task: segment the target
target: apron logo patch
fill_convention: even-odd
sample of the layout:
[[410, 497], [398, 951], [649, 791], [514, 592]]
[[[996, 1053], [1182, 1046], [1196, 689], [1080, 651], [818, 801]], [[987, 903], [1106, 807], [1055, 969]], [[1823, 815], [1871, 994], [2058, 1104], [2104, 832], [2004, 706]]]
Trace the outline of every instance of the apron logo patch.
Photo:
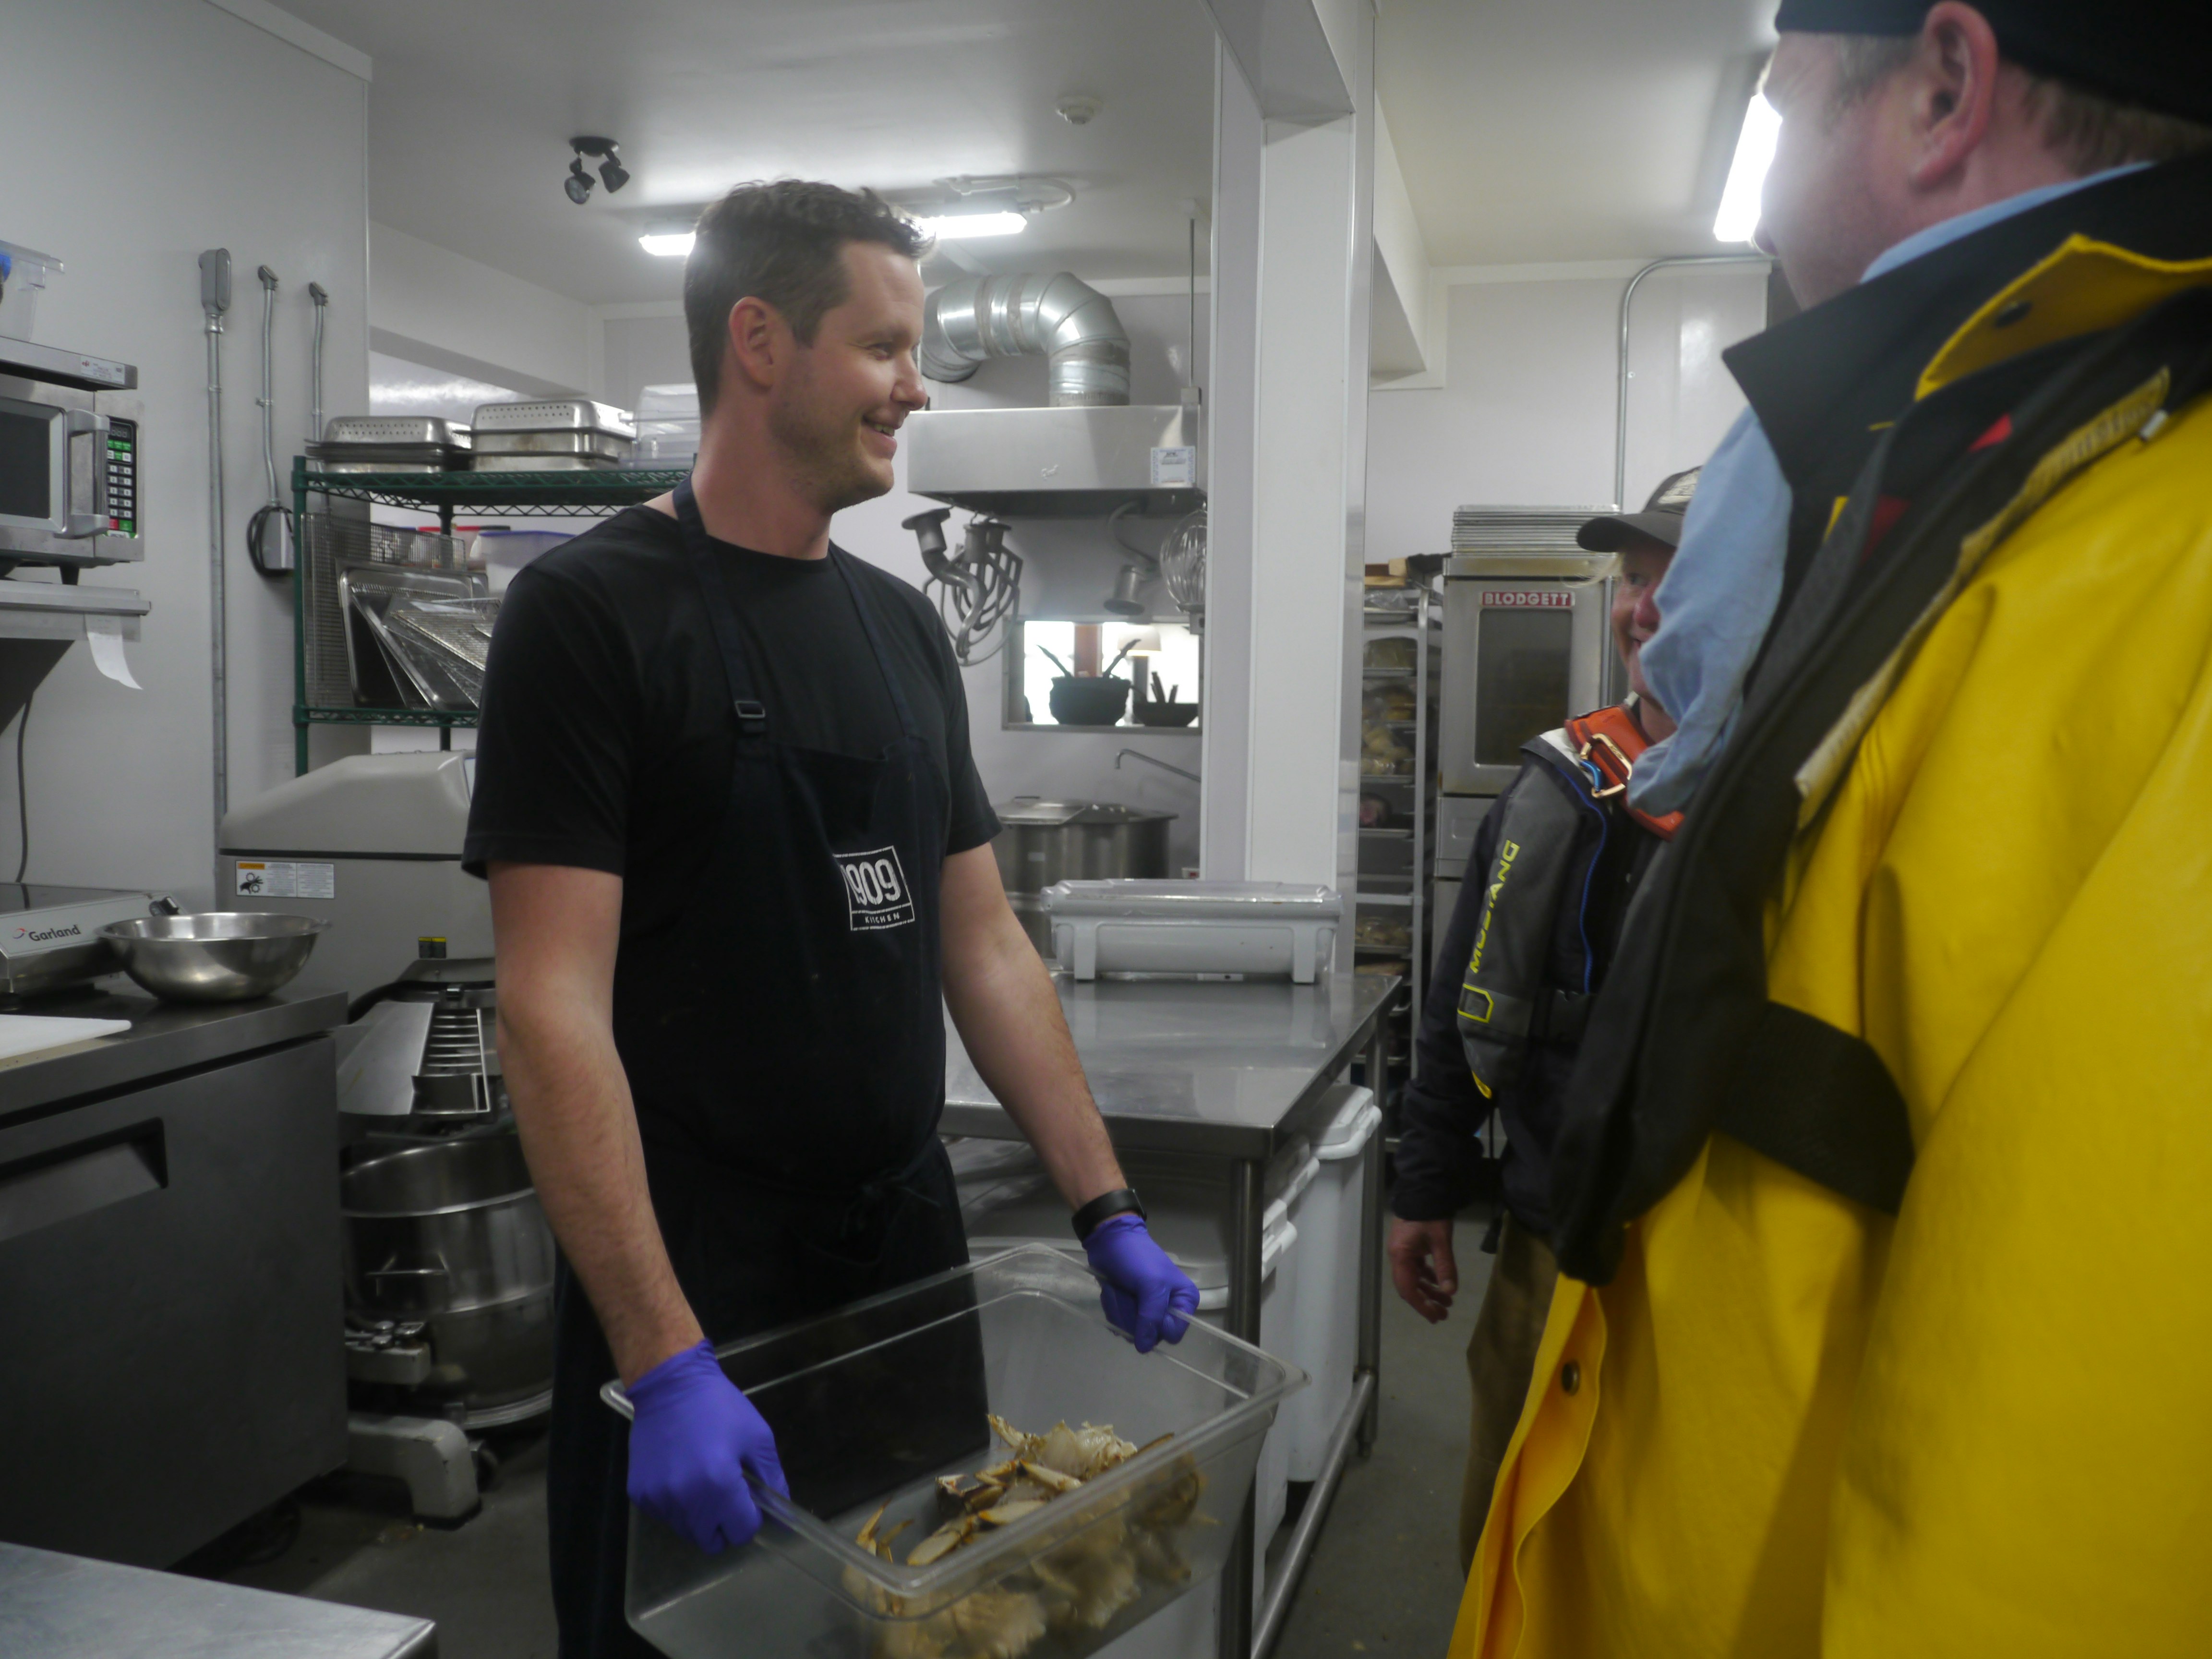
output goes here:
[[894, 846], [867, 852], [835, 854], [848, 894], [849, 922], [852, 931], [873, 931], [909, 925], [916, 920], [916, 908]]

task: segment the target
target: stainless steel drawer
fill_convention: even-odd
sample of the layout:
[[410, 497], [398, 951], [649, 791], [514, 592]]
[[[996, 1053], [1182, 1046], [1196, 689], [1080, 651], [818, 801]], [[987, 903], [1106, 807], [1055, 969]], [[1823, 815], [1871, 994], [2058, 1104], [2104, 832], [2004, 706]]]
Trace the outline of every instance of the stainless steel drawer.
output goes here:
[[334, 1044], [321, 1036], [0, 1128], [0, 1285], [6, 1285], [7, 1341], [16, 1363], [0, 1364], [0, 1421], [9, 1424], [7, 1476], [0, 1480], [0, 1539], [133, 1565], [161, 1568], [343, 1461], [346, 1447]]

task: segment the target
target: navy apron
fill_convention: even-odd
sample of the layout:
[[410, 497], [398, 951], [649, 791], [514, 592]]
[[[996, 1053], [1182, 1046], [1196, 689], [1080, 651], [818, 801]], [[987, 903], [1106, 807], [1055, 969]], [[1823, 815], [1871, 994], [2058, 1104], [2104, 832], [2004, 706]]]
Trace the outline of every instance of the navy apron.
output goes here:
[[[696, 899], [678, 921], [621, 943], [614, 981], [614, 1035], [634, 1097], [653, 1207], [677, 1278], [709, 1340], [717, 1343], [773, 1328], [966, 1261], [953, 1178], [935, 1132], [945, 1087], [939, 901], [948, 787], [920, 731], [849, 556], [830, 550], [896, 712], [901, 737], [874, 760], [801, 748], [777, 738], [778, 711], [761, 702], [723, 575], [688, 481], [674, 493], [686, 554], [711, 619], [738, 729], [731, 787], [713, 855], [699, 873]], [[547, 1486], [553, 1589], [563, 1659], [651, 1654], [625, 1624], [627, 1428], [598, 1397], [615, 1367], [594, 1314], [564, 1261], [556, 1281], [556, 1351]]]

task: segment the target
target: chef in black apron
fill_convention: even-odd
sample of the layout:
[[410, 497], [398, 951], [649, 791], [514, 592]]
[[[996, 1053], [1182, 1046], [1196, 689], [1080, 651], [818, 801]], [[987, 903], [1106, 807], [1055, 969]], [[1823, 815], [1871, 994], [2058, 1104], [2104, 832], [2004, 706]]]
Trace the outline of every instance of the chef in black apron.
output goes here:
[[[542, 1200], [562, 1247], [547, 1499], [563, 1656], [642, 1651], [623, 1618], [627, 1526], [632, 1501], [710, 1551], [745, 1544], [760, 1522], [749, 1481], [787, 1492], [772, 1431], [714, 1360], [711, 1346], [811, 1316], [966, 1261], [956, 1192], [936, 1128], [944, 1096], [944, 1011], [949, 1000], [975, 1060], [1041, 1152], [1069, 1203], [1110, 1317], [1144, 1348], [1180, 1337], [1197, 1291], [1151, 1240], [1081, 1079], [1049, 981], [1006, 907], [988, 843], [947, 851], [951, 754], [976, 799], [957, 690], [917, 669], [911, 593], [827, 543], [830, 514], [890, 486], [890, 431], [923, 400], [914, 366], [922, 298], [911, 231], [870, 197], [792, 182], [743, 187], [704, 216], [685, 290], [695, 336], [724, 349], [696, 471], [658, 513], [638, 508], [563, 547], [517, 581], [493, 646], [467, 860], [492, 876], [505, 1068]], [[766, 558], [771, 577], [796, 576], [846, 629], [840, 674], [879, 678], [896, 727], [881, 752], [861, 756], [803, 742], [810, 711], [783, 705], [732, 578]], [[710, 835], [678, 902], [643, 915], [651, 842], [672, 772], [727, 754], [726, 794], [679, 797]], [[688, 729], [702, 718], [653, 697], [702, 611], [710, 638], [685, 686], [708, 686], [703, 727], [672, 743], [645, 717], [597, 719], [597, 678], [641, 684], [637, 706]], [[620, 801], [621, 857], [563, 853], [558, 801], [585, 773]], [[933, 1378], [939, 1401], [981, 1419], [980, 1379], [954, 1354]], [[620, 1375], [637, 1409], [626, 1426], [597, 1396]], [[700, 501], [757, 543], [752, 552], [710, 534]]]

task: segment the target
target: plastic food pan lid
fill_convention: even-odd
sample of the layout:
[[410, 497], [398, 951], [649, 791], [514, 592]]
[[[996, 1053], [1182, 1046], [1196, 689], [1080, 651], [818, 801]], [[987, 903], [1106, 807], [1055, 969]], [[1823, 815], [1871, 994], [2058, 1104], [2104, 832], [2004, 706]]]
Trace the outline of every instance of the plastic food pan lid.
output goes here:
[[1042, 890], [1042, 905], [1055, 916], [1103, 916], [1130, 920], [1337, 920], [1343, 914], [1340, 895], [1328, 886], [1281, 883], [1241, 883], [1135, 878], [1061, 881]]

